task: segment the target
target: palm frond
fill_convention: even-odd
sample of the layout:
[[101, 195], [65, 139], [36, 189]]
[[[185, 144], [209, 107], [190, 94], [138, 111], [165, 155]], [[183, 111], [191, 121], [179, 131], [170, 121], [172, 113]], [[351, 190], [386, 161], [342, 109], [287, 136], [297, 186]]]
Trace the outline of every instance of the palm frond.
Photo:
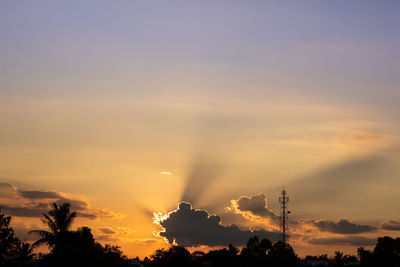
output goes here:
[[36, 234], [42, 237], [43, 238], [41, 238], [32, 244], [32, 248], [34, 248], [43, 244], [47, 244], [50, 248], [51, 247], [55, 245], [56, 236], [52, 233], [47, 231], [41, 230], [32, 230], [34, 231], [30, 231], [29, 234]]
[[42, 238], [33, 243], [31, 247], [34, 248], [38, 247], [44, 244], [48, 244], [46, 245], [50, 246], [47, 239], [46, 238]]
[[74, 212], [70, 213], [67, 217], [65, 222], [66, 224], [66, 229], [69, 229], [71, 226], [73, 221], [76, 217], [77, 216], [76, 212]]
[[49, 227], [50, 231], [39, 230], [35, 230], [28, 232], [31, 234], [38, 234], [41, 238], [34, 243], [33, 243], [32, 247], [36, 247], [46, 243], [50, 247], [54, 247], [61, 233], [68, 232], [76, 215], [76, 212], [70, 212], [70, 203], [69, 202], [58, 205], [57, 203], [53, 203], [54, 208], [47, 213], [43, 213], [43, 218], [41, 218], [42, 222]]
[[43, 213], [44, 218], [41, 218], [42, 222], [48, 226], [53, 232], [57, 232], [58, 227], [57, 226], [57, 225], [48, 215], [44, 213], [44, 215]]
[[48, 236], [53, 234], [49, 232], [44, 230], [32, 230], [27, 233], [29, 234], [36, 234], [42, 237], [45, 237]]

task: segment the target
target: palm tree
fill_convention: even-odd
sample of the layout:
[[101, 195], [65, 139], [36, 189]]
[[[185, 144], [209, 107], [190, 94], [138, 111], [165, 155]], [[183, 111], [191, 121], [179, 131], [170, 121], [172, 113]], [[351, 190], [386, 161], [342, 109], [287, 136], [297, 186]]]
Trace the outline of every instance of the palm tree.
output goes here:
[[332, 263], [336, 266], [344, 266], [345, 258], [345, 257], [342, 252], [336, 251], [335, 250], [335, 255], [332, 259]]
[[34, 257], [33, 250], [32, 246], [28, 243], [23, 242], [19, 242], [17, 252], [15, 256], [15, 261], [21, 264], [26, 264], [30, 262]]
[[45, 244], [52, 248], [56, 245], [58, 237], [62, 234], [69, 232], [69, 230], [75, 217], [76, 217], [76, 212], [70, 212], [70, 203], [67, 202], [59, 205], [57, 203], [53, 203], [53, 209], [47, 213], [49, 214], [43, 213], [44, 218], [41, 219], [43, 223], [49, 227], [50, 231], [40, 230], [35, 230], [28, 232], [31, 233], [38, 234], [41, 238], [34, 243], [33, 243], [32, 247], [36, 247]]

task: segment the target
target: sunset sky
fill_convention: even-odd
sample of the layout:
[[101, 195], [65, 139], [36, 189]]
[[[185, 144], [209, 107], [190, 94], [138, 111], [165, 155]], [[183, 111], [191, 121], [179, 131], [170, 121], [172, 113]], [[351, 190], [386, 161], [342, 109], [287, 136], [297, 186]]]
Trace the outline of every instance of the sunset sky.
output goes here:
[[284, 185], [290, 197], [290, 243], [299, 255], [329, 253], [340, 250], [354, 255], [359, 246], [372, 247], [377, 237], [385, 235], [396, 237], [400, 234], [400, 30], [400, 1], [322, 1], [244, 1], [235, 0], [169, 1], [21, 1], [5, 0], [0, 2], [0, 206], [2, 211], [13, 216], [12, 225], [23, 240], [36, 240], [36, 236], [27, 235], [28, 230], [44, 228], [39, 219], [53, 201], [70, 201], [79, 215], [73, 227], [88, 225], [98, 241], [120, 245], [127, 256], [149, 256], [155, 249], [169, 246], [168, 241], [203, 250], [233, 243], [241, 247], [250, 231], [274, 240], [278, 231], [279, 195]]

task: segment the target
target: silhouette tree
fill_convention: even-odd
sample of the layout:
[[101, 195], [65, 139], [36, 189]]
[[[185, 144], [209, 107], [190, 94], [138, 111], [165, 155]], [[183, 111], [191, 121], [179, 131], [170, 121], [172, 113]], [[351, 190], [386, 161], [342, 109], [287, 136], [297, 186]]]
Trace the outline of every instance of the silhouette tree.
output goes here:
[[273, 266], [298, 266], [300, 263], [300, 261], [293, 249], [289, 244], [281, 241], [277, 241], [272, 247], [269, 251], [268, 254], [269, 261], [272, 265]]
[[361, 247], [357, 249], [357, 254], [359, 259], [360, 265], [360, 266], [364, 266], [366, 267], [370, 266], [374, 266], [374, 255], [372, 251], [364, 249], [365, 248]]
[[375, 247], [373, 252], [375, 260], [382, 266], [400, 266], [400, 238], [396, 238], [396, 239], [386, 236], [378, 238], [377, 243]]
[[32, 260], [33, 256], [32, 251], [32, 247], [27, 243], [21, 242], [21, 240], [14, 236], [14, 230], [10, 227], [11, 217], [6, 215], [0, 211], [0, 266], [24, 266]]
[[6, 215], [0, 211], [0, 261], [0, 265], [4, 265], [14, 258], [15, 256], [16, 251], [18, 247], [18, 243], [20, 242], [18, 238], [14, 236], [14, 232], [13, 229], [8, 225], [10, 225], [11, 217]]
[[323, 255], [315, 256], [307, 255], [302, 263], [303, 266], [328, 266], [331, 262], [327, 254], [321, 254]]
[[127, 262], [127, 258], [120, 249], [120, 247], [107, 244], [103, 247], [102, 246], [102, 251], [101, 264], [96, 265], [99, 266], [119, 266], [123, 265]]
[[336, 251], [335, 250], [335, 254], [331, 261], [332, 262], [334, 266], [344, 266], [345, 261], [345, 257], [344, 257], [342, 252]]
[[345, 255], [344, 258], [344, 265], [346, 266], [351, 265], [355, 265], [359, 264], [359, 262], [356, 256], [352, 255]]
[[205, 259], [205, 253], [201, 251], [195, 251], [191, 253], [191, 261], [193, 266], [200, 266], [204, 265]]
[[70, 212], [70, 203], [65, 203], [58, 205], [57, 203], [53, 203], [53, 209], [48, 212], [48, 214], [44, 213], [43, 214], [42, 222], [47, 225], [50, 231], [40, 230], [35, 230], [28, 232], [39, 235], [41, 238], [31, 245], [35, 247], [39, 246], [43, 244], [47, 244], [50, 248], [54, 248], [60, 240], [69, 230], [75, 217], [76, 217], [76, 212]]
[[230, 244], [228, 248], [224, 248], [219, 250], [212, 250], [208, 252], [204, 258], [205, 258], [205, 263], [209, 263], [211, 266], [220, 267], [227, 266], [231, 267], [235, 266], [239, 266], [240, 263], [238, 255], [239, 250], [235, 247]]
[[[57, 204], [53, 202], [53, 209], [43, 215], [42, 222], [48, 226], [49, 231], [41, 230], [36, 230], [29, 232], [40, 235], [40, 239], [35, 242], [34, 246], [45, 244], [52, 250], [46, 255], [39, 256], [37, 262], [32, 261], [35, 256], [32, 252], [32, 246], [23, 242], [14, 236], [14, 232], [10, 225], [11, 217], [4, 214], [0, 211], [0, 267], [27, 267], [31, 266], [40, 267], [54, 266], [61, 267], [74, 266], [78, 267], [91, 266], [101, 267], [110, 266], [114, 267], [140, 264], [139, 260], [129, 261], [118, 246], [102, 245], [95, 240], [89, 227], [81, 227], [75, 231], [69, 230], [76, 216], [76, 212], [70, 212], [70, 203]], [[146, 258], [142, 263], [145, 266], [154, 266], [195, 267], [199, 266], [220, 267], [226, 266], [235, 267], [269, 266], [273, 267], [283, 266], [288, 267], [301, 266], [328, 266], [337, 266], [358, 265], [356, 256], [344, 255], [340, 252], [336, 252], [332, 258], [328, 259], [327, 255], [315, 256], [307, 256], [302, 263], [295, 253], [292, 247], [287, 243], [279, 241], [273, 245], [269, 239], [260, 239], [255, 235], [249, 239], [239, 255], [239, 249], [231, 245], [227, 248], [212, 250], [207, 253], [196, 251], [191, 254], [186, 248], [179, 246], [173, 246], [168, 249], [157, 249], [150, 259]], [[358, 249], [359, 266], [382, 266], [389, 267], [400, 266], [400, 238], [380, 237], [373, 251], [366, 250], [362, 247]]]
[[172, 246], [167, 250], [163, 249], [159, 249], [151, 256], [152, 260], [152, 264], [150, 265], [161, 266], [190, 266], [191, 264], [191, 260], [190, 253], [186, 248], [179, 246]]
[[26, 266], [34, 259], [35, 255], [34, 255], [32, 246], [28, 243], [23, 242], [19, 242], [17, 250], [15, 255], [14, 262], [15, 262], [17, 266]]
[[267, 256], [267, 252], [272, 248], [272, 244], [270, 240], [266, 239], [262, 239], [261, 242], [257, 235], [253, 237], [250, 237], [246, 245], [242, 250], [240, 254], [243, 261], [245, 262], [250, 266], [254, 266], [265, 265], [268, 260]]
[[95, 242], [91, 229], [87, 227], [81, 227], [76, 231], [70, 230], [74, 219], [76, 218], [76, 213], [70, 211], [70, 203], [65, 203], [61, 204], [53, 203], [53, 209], [46, 214], [43, 214], [42, 222], [48, 226], [49, 231], [41, 230], [36, 230], [29, 232], [38, 234], [41, 238], [34, 243], [35, 247], [43, 244], [47, 244], [51, 248], [51, 252], [43, 257], [40, 262], [40, 266], [51, 266], [66, 267], [74, 266], [78, 267], [89, 266], [122, 266], [127, 263], [127, 259], [118, 246], [107, 245], [103, 246], [99, 243]]

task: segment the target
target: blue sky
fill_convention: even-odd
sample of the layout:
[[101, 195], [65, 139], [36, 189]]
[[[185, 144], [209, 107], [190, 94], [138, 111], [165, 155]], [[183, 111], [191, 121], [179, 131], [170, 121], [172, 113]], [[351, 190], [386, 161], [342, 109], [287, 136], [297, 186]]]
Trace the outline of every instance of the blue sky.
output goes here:
[[[11, 94], [44, 92], [44, 94], [63, 93], [81, 89], [35, 86], [38, 79], [68, 82], [76, 80], [85, 81], [106, 75], [107, 79], [126, 79], [131, 80], [152, 79], [164, 81], [167, 75], [192, 75], [199, 79], [238, 76], [252, 83], [279, 83], [303, 92], [329, 97], [350, 98], [355, 102], [374, 101], [390, 102], [396, 94], [398, 76], [399, 19], [397, 15], [399, 4], [395, 1], [287, 1], [257, 1], [250, 3], [242, 1], [204, 1], [200, 2], [176, 1], [154, 1], [148, 2], [122, 1], [115, 5], [111, 5], [105, 1], [65, 2], [42, 1], [36, 2], [3, 1], [0, 30], [2, 35], [1, 54], [3, 69], [2, 80], [11, 85], [1, 91]], [[34, 84], [30, 88], [19, 86], [15, 78], [22, 74]], [[249, 91], [248, 87], [237, 90]], [[376, 91], [385, 91], [384, 96]], [[124, 89], [113, 89], [117, 92]]]

